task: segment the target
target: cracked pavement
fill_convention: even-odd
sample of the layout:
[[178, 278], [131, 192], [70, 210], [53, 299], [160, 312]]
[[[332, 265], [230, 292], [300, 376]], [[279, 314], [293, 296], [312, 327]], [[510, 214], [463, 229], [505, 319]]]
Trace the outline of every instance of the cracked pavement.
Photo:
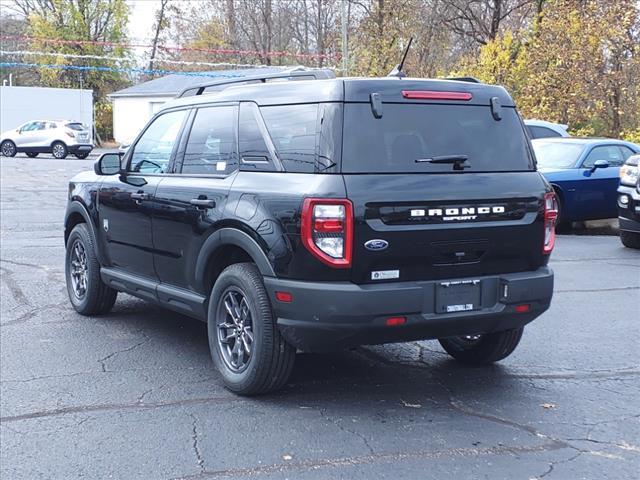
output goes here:
[[439, 478], [474, 479], [637, 479], [640, 463], [640, 252], [623, 248], [616, 237], [560, 235], [551, 263], [556, 273], [556, 290], [551, 309], [525, 329], [523, 340], [514, 354], [497, 365], [481, 368], [462, 367], [451, 360], [435, 341], [363, 347], [331, 355], [298, 354], [291, 382], [278, 394], [246, 399], [225, 391], [208, 355], [206, 325], [122, 294], [110, 316], [84, 318], [76, 314], [68, 303], [64, 281], [63, 217], [68, 178], [80, 170], [92, 168], [92, 161], [14, 158], [1, 158], [0, 300], [0, 479], [126, 478], [131, 479], [327, 479]]

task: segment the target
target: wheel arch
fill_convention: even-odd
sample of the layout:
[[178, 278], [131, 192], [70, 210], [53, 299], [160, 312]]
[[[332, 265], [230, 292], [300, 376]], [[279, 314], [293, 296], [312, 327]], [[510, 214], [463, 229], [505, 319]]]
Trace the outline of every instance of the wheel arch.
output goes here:
[[254, 263], [263, 276], [275, 276], [275, 272], [266, 254], [254, 238], [237, 228], [223, 228], [211, 234], [204, 242], [197, 259], [195, 270], [195, 288], [203, 293], [208, 294], [220, 273], [228, 266], [235, 263], [248, 262]]

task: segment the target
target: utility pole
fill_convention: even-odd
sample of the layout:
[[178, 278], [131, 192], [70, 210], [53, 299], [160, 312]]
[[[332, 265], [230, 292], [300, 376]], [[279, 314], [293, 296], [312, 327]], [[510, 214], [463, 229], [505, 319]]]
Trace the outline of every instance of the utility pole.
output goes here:
[[347, 0], [342, 0], [341, 7], [341, 18], [342, 40], [342, 66], [343, 76], [348, 76], [348, 64], [347, 23], [348, 19], [347, 18], [348, 13], [347, 10]]

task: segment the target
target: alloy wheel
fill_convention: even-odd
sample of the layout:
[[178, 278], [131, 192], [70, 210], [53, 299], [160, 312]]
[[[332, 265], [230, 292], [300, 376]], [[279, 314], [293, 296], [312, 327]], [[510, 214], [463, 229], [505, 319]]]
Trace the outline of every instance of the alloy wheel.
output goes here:
[[74, 294], [78, 300], [82, 300], [86, 294], [88, 282], [87, 261], [87, 256], [85, 248], [82, 242], [76, 239], [72, 247], [70, 262], [71, 262], [71, 281]]
[[253, 322], [252, 313], [245, 295], [241, 290], [235, 287], [230, 287], [222, 296], [217, 309], [217, 335], [218, 345], [224, 362], [229, 369], [236, 373], [242, 372], [249, 365], [254, 345]]
[[65, 148], [62, 144], [58, 143], [56, 143], [53, 147], [53, 148], [52, 152], [54, 157], [58, 158], [62, 158], [65, 154]]
[[15, 153], [16, 148], [14, 144], [10, 142], [4, 142], [2, 145], [2, 154], [5, 156], [10, 157], [14, 156], [16, 152]]

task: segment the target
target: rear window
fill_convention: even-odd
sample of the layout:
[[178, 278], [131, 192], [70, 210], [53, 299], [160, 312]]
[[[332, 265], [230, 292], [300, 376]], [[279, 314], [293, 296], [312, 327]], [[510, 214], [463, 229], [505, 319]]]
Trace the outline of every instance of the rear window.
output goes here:
[[383, 104], [383, 118], [377, 119], [372, 115], [371, 104], [345, 104], [342, 167], [343, 173], [416, 173], [453, 172], [453, 164], [429, 162], [431, 160], [441, 160], [445, 157], [451, 158], [466, 157], [464, 172], [519, 171], [533, 170], [533, 162], [527, 146], [525, 132], [514, 108], [502, 108], [502, 119], [497, 121], [493, 118], [490, 107], [469, 105], [415, 104]]
[[532, 139], [541, 138], [545, 138], [562, 137], [559, 133], [549, 128], [545, 127], [536, 126], [528, 125], [527, 128]]
[[72, 130], [79, 131], [85, 130], [85, 128], [83, 124], [81, 123], [68, 123], [67, 122], [66, 127]]

